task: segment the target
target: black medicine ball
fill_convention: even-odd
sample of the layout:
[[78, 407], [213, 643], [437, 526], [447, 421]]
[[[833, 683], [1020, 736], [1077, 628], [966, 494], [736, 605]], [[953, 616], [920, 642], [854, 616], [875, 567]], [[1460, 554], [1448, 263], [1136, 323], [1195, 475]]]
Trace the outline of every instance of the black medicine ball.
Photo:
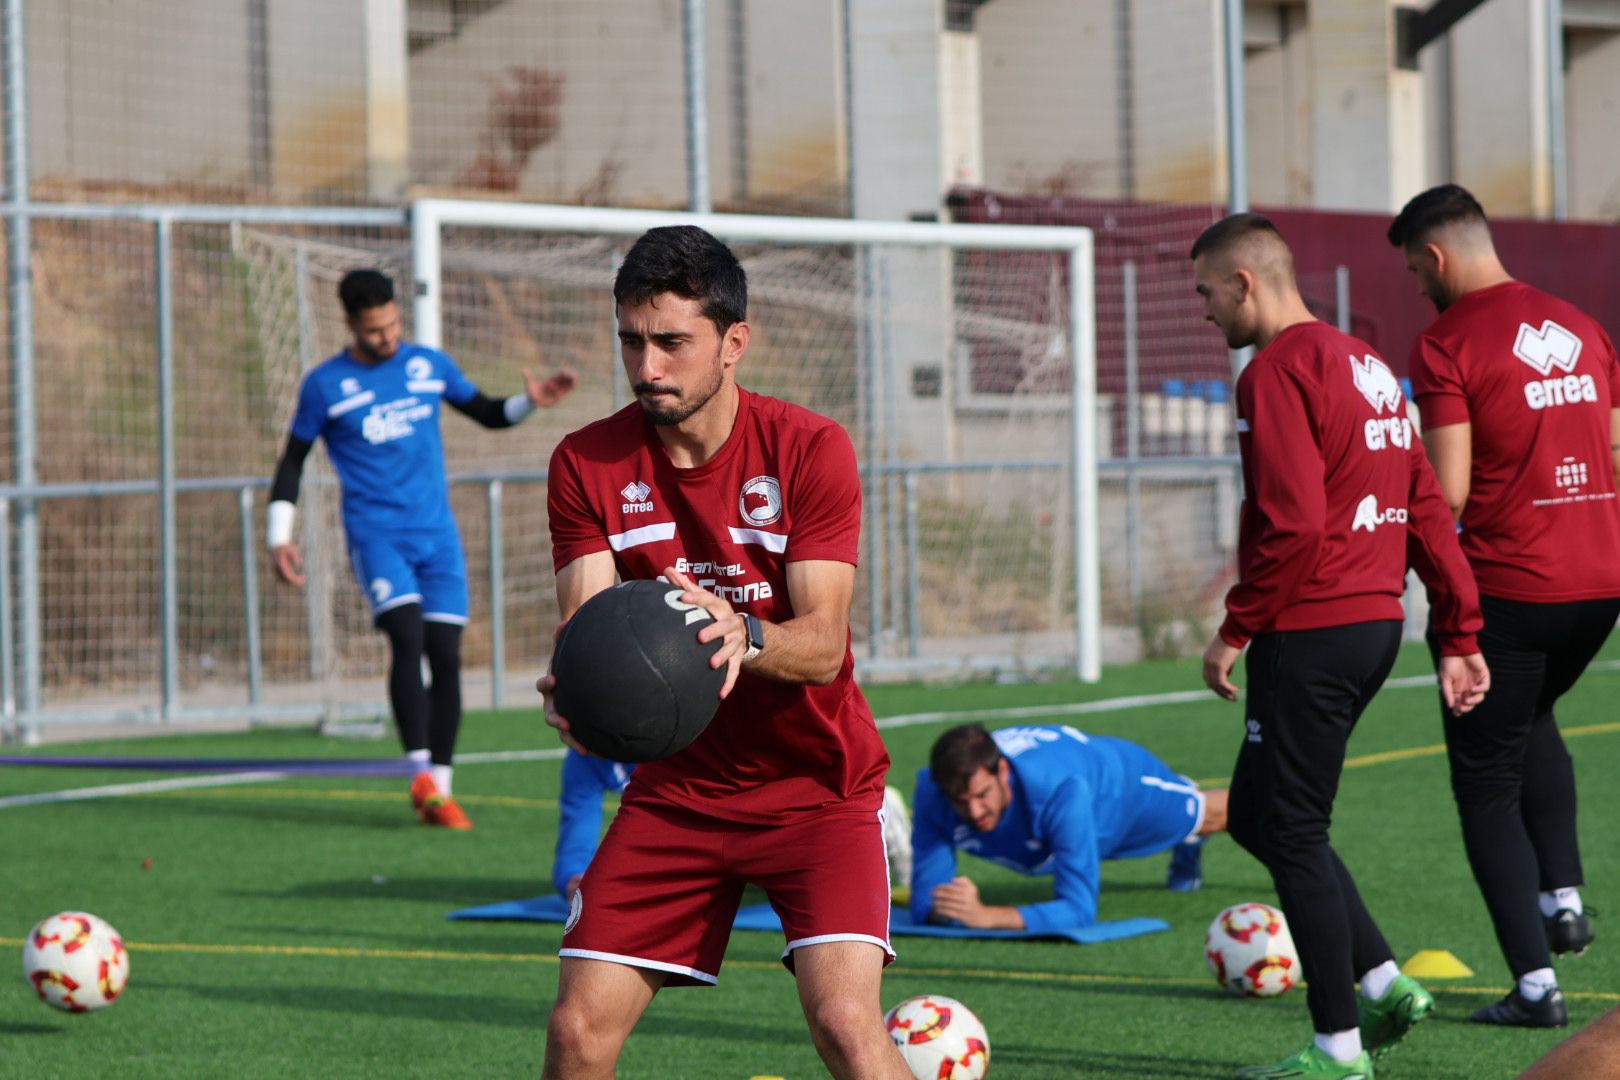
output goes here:
[[657, 580], [636, 580], [621, 583], [592, 597], [578, 609], [565, 628], [554, 655], [551, 670], [556, 679], [555, 708], [569, 723], [572, 737], [592, 753], [612, 761], [632, 763], [663, 759], [683, 749], [701, 734], [717, 710], [727, 668], [711, 668], [708, 662], [723, 642], [700, 643], [696, 636], [713, 618], [701, 608], [681, 602], [682, 588]]

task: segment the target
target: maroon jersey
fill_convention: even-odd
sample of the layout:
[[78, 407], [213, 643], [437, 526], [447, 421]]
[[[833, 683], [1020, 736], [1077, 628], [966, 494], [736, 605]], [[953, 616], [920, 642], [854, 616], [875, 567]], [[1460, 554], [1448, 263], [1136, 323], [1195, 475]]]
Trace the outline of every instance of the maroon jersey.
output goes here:
[[[672, 565], [739, 610], [775, 623], [794, 617], [787, 587], [787, 563], [814, 560], [858, 562], [861, 493], [853, 444], [842, 426], [803, 408], [739, 389], [739, 408], [730, 437], [713, 459], [692, 469], [675, 468], [641, 406], [634, 404], [563, 439], [551, 458], [547, 499], [555, 569], [559, 570], [584, 555], [611, 549], [620, 579], [654, 579]], [[743, 672], [703, 735], [670, 758], [638, 765], [623, 801], [660, 798], [732, 822], [774, 824], [841, 804], [875, 811], [881, 804], [888, 758], [866, 700], [853, 679], [853, 658], [846, 639], [845, 658], [836, 679], [828, 686], [787, 684]]]
[[1481, 624], [1476, 588], [1458, 544], [1450, 512], [1409, 419], [1400, 385], [1387, 365], [1367, 344], [1314, 320], [1285, 329], [1255, 357], [1237, 381], [1236, 409], [1245, 493], [1239, 535], [1239, 581], [1228, 592], [1221, 638], [1238, 648], [1260, 632], [1315, 629], [1368, 621], [1401, 619], [1405, 576], [1409, 562], [1428, 585], [1445, 656], [1477, 652], [1474, 636]]
[[1520, 282], [1510, 281], [1466, 294], [1441, 314], [1415, 342], [1411, 363], [1414, 392], [1426, 429], [1471, 422], [1472, 468], [1469, 496], [1461, 516], [1461, 543], [1483, 593], [1507, 599], [1550, 603], [1620, 596], [1620, 519], [1610, 447], [1611, 410], [1620, 405], [1620, 377], [1613, 343], [1596, 322], [1571, 305]]

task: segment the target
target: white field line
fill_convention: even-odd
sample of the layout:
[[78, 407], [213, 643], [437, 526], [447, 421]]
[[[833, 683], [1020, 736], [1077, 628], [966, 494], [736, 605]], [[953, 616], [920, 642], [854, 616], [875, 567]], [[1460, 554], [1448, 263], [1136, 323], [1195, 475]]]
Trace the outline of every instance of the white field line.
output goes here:
[[46, 804], [145, 794], [157, 792], [229, 785], [259, 783], [287, 778], [290, 773], [267, 771], [194, 776], [84, 788], [61, 790], [0, 798], [0, 809]]

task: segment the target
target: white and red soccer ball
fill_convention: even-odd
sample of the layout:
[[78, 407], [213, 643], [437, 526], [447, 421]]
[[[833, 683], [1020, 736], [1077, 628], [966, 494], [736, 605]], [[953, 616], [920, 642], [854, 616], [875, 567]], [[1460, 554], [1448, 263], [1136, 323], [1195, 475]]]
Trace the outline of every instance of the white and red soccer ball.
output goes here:
[[1211, 924], [1206, 935], [1205, 950], [1206, 961], [1217, 982], [1232, 993], [1253, 997], [1271, 997], [1284, 993], [1302, 979], [1298, 954], [1282, 912], [1266, 904], [1245, 903], [1230, 907], [1221, 912]]
[[990, 1058], [990, 1045], [985, 1027], [972, 1011], [956, 999], [935, 995], [924, 995], [902, 1001], [885, 1015], [885, 1026], [916, 1080], [980, 1080], [987, 1074]]
[[48, 917], [33, 928], [24, 943], [22, 960], [25, 976], [43, 1001], [57, 1008], [74, 1013], [95, 1010], [112, 1003], [123, 991], [129, 975], [130, 961], [119, 933], [103, 919], [85, 912], [64, 912]]

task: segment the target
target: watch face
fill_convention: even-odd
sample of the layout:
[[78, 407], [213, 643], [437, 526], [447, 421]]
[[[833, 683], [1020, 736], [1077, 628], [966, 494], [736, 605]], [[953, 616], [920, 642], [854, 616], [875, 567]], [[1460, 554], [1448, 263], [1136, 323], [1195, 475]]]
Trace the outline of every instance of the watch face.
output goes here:
[[744, 620], [748, 643], [751, 648], [758, 649], [762, 648], [764, 644], [763, 639], [762, 625], [757, 617], [752, 615], [745, 615]]

